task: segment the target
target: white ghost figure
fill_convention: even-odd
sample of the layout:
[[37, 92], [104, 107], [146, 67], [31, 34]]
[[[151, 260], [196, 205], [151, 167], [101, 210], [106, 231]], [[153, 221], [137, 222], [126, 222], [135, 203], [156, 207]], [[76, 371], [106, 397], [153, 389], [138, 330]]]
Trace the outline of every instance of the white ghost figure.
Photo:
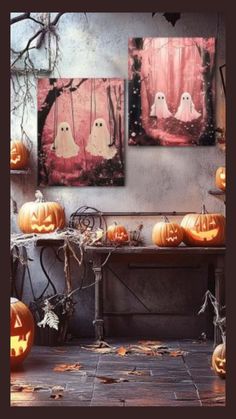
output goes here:
[[110, 134], [105, 121], [103, 118], [98, 118], [94, 121], [91, 132], [89, 136], [88, 141], [86, 148], [86, 151], [90, 153], [91, 155], [96, 156], [100, 156], [106, 159], [110, 159], [113, 158], [117, 151], [116, 147], [114, 145], [110, 147], [109, 148], [110, 138]]
[[150, 115], [151, 116], [155, 116], [160, 119], [163, 118], [168, 118], [172, 116], [171, 112], [169, 111], [165, 96], [166, 95], [162, 92], [157, 92], [155, 96], [154, 102], [151, 108]]
[[191, 94], [187, 92], [183, 92], [181, 96], [180, 103], [177, 111], [175, 115], [175, 118], [179, 119], [180, 121], [187, 122], [191, 121], [200, 117], [201, 115], [200, 113], [196, 111], [195, 106], [192, 99]]
[[69, 123], [65, 122], [61, 122], [58, 126], [57, 133], [54, 143], [51, 147], [51, 149], [55, 151], [57, 157], [69, 158], [73, 157], [77, 155], [79, 151], [79, 146], [75, 143], [71, 130]]

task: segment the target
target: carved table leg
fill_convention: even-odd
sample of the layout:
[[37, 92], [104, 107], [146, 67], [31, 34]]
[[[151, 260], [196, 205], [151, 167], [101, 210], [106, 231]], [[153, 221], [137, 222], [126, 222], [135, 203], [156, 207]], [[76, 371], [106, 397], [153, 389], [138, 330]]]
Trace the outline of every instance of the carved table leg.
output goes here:
[[95, 277], [95, 317], [93, 323], [95, 327], [95, 333], [96, 339], [101, 340], [103, 340], [104, 336], [104, 330], [103, 309], [103, 293], [102, 272], [102, 266], [101, 257], [97, 255], [96, 255], [93, 260], [93, 270]]
[[[223, 259], [219, 258], [217, 262], [217, 266], [215, 269], [215, 296], [219, 304], [220, 309], [220, 313], [219, 313], [221, 316], [221, 309], [225, 304], [225, 288], [224, 267], [224, 263]], [[219, 327], [215, 326], [214, 331], [214, 344], [216, 345], [222, 342], [221, 335], [219, 328]]]

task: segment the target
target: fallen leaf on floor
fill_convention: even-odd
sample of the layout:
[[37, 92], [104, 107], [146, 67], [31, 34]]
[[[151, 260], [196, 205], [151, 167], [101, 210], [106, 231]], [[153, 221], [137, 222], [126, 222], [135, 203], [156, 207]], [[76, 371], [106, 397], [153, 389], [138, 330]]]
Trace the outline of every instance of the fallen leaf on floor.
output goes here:
[[121, 378], [116, 378], [104, 376], [96, 376], [96, 379], [99, 379], [101, 383], [106, 384], [112, 384], [116, 383], [129, 382], [129, 380]]
[[48, 389], [48, 387], [44, 387], [39, 385], [35, 386], [26, 384], [11, 384], [11, 392], [27, 392], [32, 393], [34, 392], [43, 390]]
[[64, 389], [62, 386], [53, 386], [51, 389], [51, 393], [50, 398], [54, 399], [52, 400], [57, 400], [63, 397]]
[[78, 371], [82, 368], [81, 364], [77, 363], [73, 364], [60, 364], [56, 365], [53, 369], [53, 371], [60, 372], [73, 372]]
[[128, 373], [126, 374], [131, 375], [141, 376], [146, 375], [151, 375], [146, 373], [148, 373], [148, 371], [141, 370], [137, 370], [135, 366], [133, 369], [134, 370], [128, 371]]
[[145, 341], [146, 340], [140, 340], [142, 341], [138, 341], [139, 346], [140, 345], [151, 346], [155, 345], [156, 346], [161, 346], [164, 344], [160, 341], [153, 341], [149, 340]]
[[181, 350], [171, 350], [169, 353], [170, 356], [173, 357], [178, 357], [183, 355], [187, 353]]
[[82, 347], [82, 348], [87, 350], [90, 351], [100, 354], [105, 354], [114, 353], [116, 350], [116, 348], [110, 348], [106, 347], [96, 348]]
[[82, 348], [86, 349], [89, 348], [93, 349], [102, 348], [112, 348], [112, 346], [106, 342], [104, 341], [96, 341], [94, 344], [82, 346]]
[[117, 353], [119, 356], [125, 356], [128, 352], [129, 354], [129, 350], [126, 348], [122, 346], [123, 347], [118, 348]]

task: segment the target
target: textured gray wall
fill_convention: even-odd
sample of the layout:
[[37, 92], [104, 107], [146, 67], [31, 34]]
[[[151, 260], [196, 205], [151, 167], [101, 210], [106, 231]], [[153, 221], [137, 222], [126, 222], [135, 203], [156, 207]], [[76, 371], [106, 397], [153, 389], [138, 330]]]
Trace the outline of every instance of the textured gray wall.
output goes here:
[[[84, 188], [56, 187], [44, 188], [45, 197], [51, 200], [58, 199], [65, 207], [67, 218], [80, 205], [89, 205], [105, 211], [198, 211], [204, 200], [209, 211], [224, 212], [223, 203], [208, 194], [208, 189], [214, 187], [214, 175], [216, 168], [224, 163], [224, 155], [217, 147], [177, 148], [130, 147], [126, 146], [126, 180], [125, 187], [90, 187]], [[184, 13], [174, 28], [159, 14], [152, 18], [150, 13], [87, 13], [87, 19], [83, 13], [69, 13], [62, 16], [58, 24], [59, 34], [60, 59], [52, 77], [119, 77], [127, 79], [127, 63], [128, 53], [127, 42], [129, 37], [156, 36], [199, 36], [204, 37], [213, 36], [217, 37], [217, 67], [225, 61], [225, 34], [223, 17], [216, 14]], [[11, 195], [16, 200], [19, 208], [26, 201], [33, 200], [36, 187], [37, 129], [36, 98], [36, 90], [32, 87], [32, 93], [35, 99], [35, 106], [30, 105], [25, 128], [33, 143], [31, 158], [32, 173], [27, 176], [12, 176]], [[91, 333], [93, 290], [89, 290], [80, 295], [75, 318], [73, 322], [73, 330], [84, 335]], [[218, 72], [217, 70], [217, 126], [224, 126], [224, 100]], [[30, 249], [34, 262], [31, 267], [36, 288], [42, 286], [42, 274], [38, 266], [38, 250]], [[21, 23], [13, 24], [12, 43], [16, 48], [22, 39], [26, 40]], [[20, 134], [20, 118], [15, 114], [12, 118], [11, 137], [18, 138]], [[149, 244], [154, 219], [145, 218], [144, 237]], [[62, 287], [63, 271], [54, 264], [50, 269], [52, 276]], [[35, 59], [41, 67], [45, 64], [45, 48]], [[12, 214], [12, 232], [18, 232], [16, 215]], [[126, 218], [122, 221], [127, 225], [137, 224], [139, 220]], [[31, 298], [27, 288], [25, 294], [26, 302]], [[48, 266], [53, 264], [48, 251]], [[32, 28], [34, 23], [26, 23]], [[75, 282], [78, 275], [75, 270]], [[165, 292], [168, 298], [168, 286]], [[119, 297], [118, 289], [115, 298]]]

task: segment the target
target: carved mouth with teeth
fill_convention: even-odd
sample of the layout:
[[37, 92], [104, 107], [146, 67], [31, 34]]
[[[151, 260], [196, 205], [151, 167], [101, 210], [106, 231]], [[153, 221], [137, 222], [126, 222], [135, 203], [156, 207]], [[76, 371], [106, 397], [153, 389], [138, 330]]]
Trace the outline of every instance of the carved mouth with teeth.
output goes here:
[[51, 224], [47, 226], [43, 224], [42, 225], [32, 224], [32, 229], [39, 232], [47, 230], [46, 231], [48, 232], [53, 231], [55, 228], [54, 224]]
[[174, 236], [166, 238], [167, 242], [174, 242], [179, 238], [177, 236]]
[[17, 162], [21, 161], [21, 156], [19, 155], [15, 158], [11, 158], [11, 163], [14, 164], [19, 163]]
[[211, 230], [205, 231], [199, 231], [199, 232], [191, 230], [191, 236], [195, 239], [201, 240], [204, 241], [210, 241], [215, 238], [217, 237], [219, 230], [220, 229], [216, 228]]
[[21, 356], [26, 350], [28, 346], [30, 335], [30, 331], [23, 336], [19, 335], [20, 336], [11, 336], [10, 341], [10, 356], [13, 357]]

